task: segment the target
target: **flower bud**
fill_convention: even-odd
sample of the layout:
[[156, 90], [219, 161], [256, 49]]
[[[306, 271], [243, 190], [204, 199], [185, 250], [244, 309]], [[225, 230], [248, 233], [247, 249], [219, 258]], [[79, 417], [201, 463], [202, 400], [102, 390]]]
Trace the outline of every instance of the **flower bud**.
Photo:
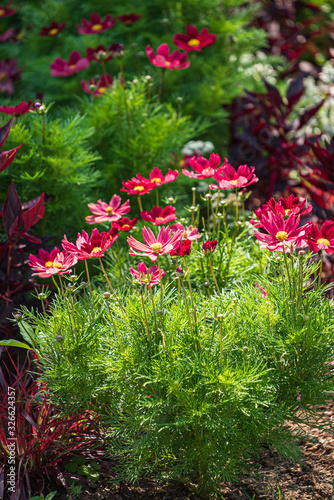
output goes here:
[[209, 288], [210, 286], [211, 285], [207, 282], [205, 282], [204, 285], [205, 288]]
[[301, 256], [305, 255], [305, 251], [304, 250], [300, 250], [298, 253], [299, 256]]
[[217, 317], [218, 320], [221, 321], [224, 319], [224, 315], [222, 314], [218, 314]]
[[210, 200], [212, 197], [213, 196], [209, 193], [207, 193], [204, 197], [206, 198], [204, 199]]
[[159, 310], [158, 309], [157, 314], [162, 315], [163, 315], [163, 310]]
[[184, 272], [184, 271], [181, 267], [177, 267], [175, 271], [176, 276], [178, 277], [183, 276]]
[[70, 278], [71, 280], [76, 281], [77, 277], [76, 275], [71, 275]]
[[172, 197], [170, 197], [166, 200], [170, 203], [174, 203], [175, 201], [176, 200]]
[[192, 191], [196, 191], [196, 187], [192, 187]]
[[41, 300], [47, 299], [46, 298], [46, 294], [43, 292], [42, 292], [38, 294], [38, 298]]
[[110, 292], [104, 292], [103, 295], [106, 299], [110, 298], [111, 296]]
[[195, 211], [196, 210], [196, 206], [190, 206], [190, 209], [191, 211]]
[[18, 311], [16, 312], [14, 312], [13, 315], [14, 319], [18, 322], [21, 322], [22, 320], [22, 313]]
[[57, 342], [62, 342], [63, 340], [63, 336], [59, 335], [56, 337]]

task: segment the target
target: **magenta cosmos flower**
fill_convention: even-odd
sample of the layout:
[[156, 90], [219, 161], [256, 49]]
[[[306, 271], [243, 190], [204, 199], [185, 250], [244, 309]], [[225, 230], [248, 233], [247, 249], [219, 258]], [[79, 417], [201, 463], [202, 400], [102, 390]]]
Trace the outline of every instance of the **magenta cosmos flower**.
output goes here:
[[112, 229], [108, 232], [99, 233], [98, 229], [93, 229], [90, 239], [88, 235], [83, 229], [81, 236], [79, 232], [75, 245], [68, 241], [65, 234], [62, 243], [63, 248], [68, 252], [77, 256], [78, 260], [85, 260], [98, 257], [99, 258], [104, 256], [104, 252], [111, 247], [111, 246], [118, 237], [118, 232], [114, 229]]
[[[130, 268], [130, 272], [133, 277], [141, 284], [145, 284], [150, 287], [151, 287], [160, 283], [159, 269], [157, 265], [152, 266], [148, 269], [144, 262], [138, 263], [138, 272], [132, 267]], [[161, 268], [161, 279], [165, 275], [165, 271]]]
[[82, 34], [93, 34], [102, 33], [114, 26], [116, 19], [112, 19], [110, 14], [107, 15], [104, 20], [96, 13], [92, 13], [90, 17], [90, 22], [84, 19], [81, 20], [81, 26], [79, 25], [76, 26], [79, 33]]
[[129, 246], [131, 247], [131, 255], [145, 256], [149, 257], [152, 261], [156, 261], [159, 256], [170, 253], [173, 250], [178, 247], [179, 242], [182, 238], [182, 231], [178, 231], [171, 236], [170, 235], [170, 227], [162, 227], [156, 239], [151, 229], [143, 227], [142, 230], [143, 237], [145, 244], [138, 241], [131, 236], [128, 239]]
[[187, 239], [191, 241], [194, 241], [202, 237], [202, 235], [198, 233], [198, 229], [197, 227], [189, 226], [187, 229], [180, 223], [177, 224], [169, 226], [173, 234], [177, 231], [182, 230], [183, 233], [182, 238], [183, 240]]
[[219, 186], [214, 184], [210, 185], [210, 189], [231, 189], [242, 188], [251, 185], [259, 180], [254, 173], [256, 167], [249, 167], [246, 165], [240, 165], [236, 171], [232, 166], [228, 165], [223, 168], [222, 172], [217, 174], [213, 177], [219, 182]]
[[53, 37], [57, 35], [62, 31], [63, 31], [66, 25], [66, 22], [60, 24], [56, 21], [52, 21], [50, 25], [51, 26], [46, 26], [42, 27], [39, 36], [48, 37]]
[[119, 16], [118, 15], [118, 19], [122, 22], [121, 23], [127, 26], [130, 26], [136, 23], [142, 16], [142, 14], [129, 13], [131, 14], [127, 14]]
[[332, 255], [334, 254], [334, 221], [325, 221], [320, 230], [315, 224], [311, 224], [310, 229], [308, 236], [307, 242], [310, 250], [314, 252], [325, 251], [327, 254]]
[[14, 92], [14, 87], [13, 83], [21, 78], [21, 70], [17, 68], [17, 59], [6, 59], [0, 61], [0, 92], [5, 93], [8, 95], [12, 95]]
[[16, 116], [21, 115], [28, 113], [31, 109], [33, 109], [34, 105], [32, 101], [26, 102], [24, 101], [22, 102], [16, 106], [0, 106], [0, 112], [5, 114], [16, 115]]
[[62, 275], [67, 274], [71, 272], [71, 267], [77, 263], [78, 259], [74, 254], [69, 254], [65, 251], [61, 251], [56, 247], [49, 253], [42, 249], [39, 249], [39, 258], [33, 255], [29, 254], [29, 265], [33, 270], [38, 272], [33, 273], [33, 276], [37, 275], [41, 278], [48, 278], [56, 274]]
[[148, 45], [146, 48], [146, 53], [151, 63], [156, 66], [166, 69], [174, 70], [178, 70], [188, 68], [190, 65], [190, 61], [187, 61], [188, 53], [181, 53], [177, 50], [173, 52], [169, 55], [169, 48], [167, 44], [163, 43], [158, 47], [157, 51], [157, 55], [155, 55], [153, 49]]
[[97, 62], [111, 60], [113, 57], [111, 52], [103, 45], [99, 45], [95, 48], [88, 47], [86, 50], [86, 56], [89, 61], [99, 61]]
[[69, 61], [67, 61], [61, 58], [57, 57], [54, 62], [50, 64], [51, 71], [51, 75], [57, 77], [65, 77], [79, 72], [85, 69], [90, 65], [89, 61], [86, 57], [82, 57], [78, 51], [74, 51], [70, 54]]
[[188, 34], [175, 34], [173, 40], [174, 44], [180, 49], [185, 50], [189, 52], [194, 51], [201, 51], [203, 48], [214, 44], [216, 39], [216, 34], [209, 34], [208, 29], [204, 27], [199, 34], [196, 27], [192, 25], [188, 25], [186, 30]]
[[158, 186], [175, 181], [179, 174], [178, 170], [172, 171], [174, 170], [169, 169], [167, 174], [163, 175], [161, 170], [157, 167], [153, 167], [155, 168], [150, 172], [149, 177], [149, 179], [146, 179], [139, 174], [137, 176], [139, 179], [149, 181], [153, 183], [157, 186]]
[[103, 95], [105, 95], [108, 89], [113, 85], [113, 81], [111, 76], [109, 75], [102, 75], [102, 76], [99, 81], [97, 79], [93, 79], [88, 82], [86, 80], [82, 80], [81, 85], [83, 91], [92, 95], [95, 97]]
[[88, 224], [92, 224], [104, 222], [113, 222], [119, 220], [124, 215], [130, 211], [130, 201], [128, 200], [121, 206], [121, 197], [115, 194], [111, 199], [109, 203], [103, 202], [102, 200], [98, 200], [97, 204], [91, 203], [88, 204], [89, 209], [94, 215], [85, 217]]
[[175, 212], [175, 207], [169, 205], [164, 208], [158, 206], [154, 206], [151, 211], [145, 210], [140, 213], [140, 215], [145, 221], [153, 223], [153, 225], [161, 225], [166, 224], [177, 219]]
[[221, 172], [223, 168], [228, 165], [227, 159], [225, 157], [225, 162], [223, 166], [219, 167], [221, 160], [218, 154], [211, 153], [209, 160], [203, 157], [199, 157], [193, 156], [189, 161], [189, 166], [194, 171], [189, 171], [185, 168], [182, 169], [182, 173], [188, 177], [202, 180], [210, 177], [215, 178], [216, 174]]
[[261, 248], [266, 248], [270, 251], [285, 251], [292, 245], [306, 238], [310, 228], [309, 224], [299, 227], [300, 217], [293, 214], [291, 214], [286, 221], [281, 214], [275, 214], [269, 213], [267, 218], [262, 219], [262, 228], [266, 230], [268, 234], [261, 233], [254, 229], [254, 235], [261, 243]]
[[287, 198], [280, 197], [278, 202], [273, 198], [270, 199], [267, 204], [265, 204], [260, 208], [255, 211], [258, 221], [252, 220], [249, 221], [256, 227], [262, 227], [262, 219], [268, 217], [268, 213], [281, 214], [286, 220], [292, 213], [296, 216], [300, 216], [308, 214], [312, 211], [312, 206], [306, 206], [306, 199], [300, 202], [299, 198], [291, 195]]
[[183, 257], [187, 256], [191, 254], [191, 246], [192, 242], [188, 239], [184, 239], [186, 240], [182, 240], [178, 243], [177, 247], [172, 250], [170, 254], [173, 257]]
[[117, 230], [126, 232], [129, 231], [135, 226], [139, 219], [138, 217], [133, 218], [135, 219], [130, 220], [126, 217], [124, 217], [118, 221], [112, 222], [112, 227]]
[[122, 191], [129, 193], [127, 194], [132, 194], [143, 195], [151, 191], [155, 188], [155, 183], [154, 183], [149, 180], [142, 177], [138, 173], [137, 177], [134, 177], [130, 180], [126, 181], [122, 181], [123, 186], [124, 187], [119, 190]]
[[216, 250], [217, 246], [217, 240], [208, 240], [204, 242], [203, 241], [202, 249], [205, 254], [209, 254], [214, 252]]
[[8, 17], [14, 15], [17, 11], [14, 9], [10, 9], [12, 1], [11, 3], [10, 1], [6, 7], [1, 4], [0, 5], [0, 18], [4, 17]]

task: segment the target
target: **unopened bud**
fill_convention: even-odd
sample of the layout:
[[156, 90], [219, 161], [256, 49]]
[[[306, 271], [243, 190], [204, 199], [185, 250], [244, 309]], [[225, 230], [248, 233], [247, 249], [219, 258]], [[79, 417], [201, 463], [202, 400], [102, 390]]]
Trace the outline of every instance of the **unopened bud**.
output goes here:
[[247, 346], [243, 346], [242, 349], [244, 351], [249, 351], [249, 348]]
[[173, 197], [169, 197], [167, 201], [170, 203], [174, 203], [175, 199]]
[[77, 278], [77, 276], [75, 275], [71, 275], [70, 278], [71, 280], [75, 281]]
[[304, 318], [305, 321], [308, 321], [309, 320], [309, 316], [307, 315], [305, 315]]
[[110, 298], [111, 296], [110, 292], [104, 292], [103, 295], [106, 299]]
[[213, 196], [209, 193], [208, 192], [205, 196], [205, 200], [206, 199], [210, 200], [212, 197]]
[[14, 312], [13, 315], [14, 319], [18, 322], [22, 321], [22, 313], [18, 312]]
[[150, 80], [152, 77], [149, 75], [147, 75], [145, 76], [146, 80]]
[[235, 303], [236, 303], [240, 300], [236, 297], [231, 300]]
[[192, 191], [196, 191], [196, 187], [192, 187]]
[[298, 253], [299, 256], [301, 256], [305, 255], [305, 251], [304, 250], [300, 250]]
[[222, 314], [218, 314], [217, 317], [218, 320], [222, 321], [224, 319], [224, 315]]
[[205, 288], [209, 288], [210, 286], [211, 285], [207, 282], [205, 282], [204, 285]]
[[56, 337], [57, 342], [62, 342], [63, 340], [63, 336], [59, 335]]
[[179, 276], [177, 277], [183, 276], [184, 272], [184, 271], [181, 267], [177, 267], [175, 271], [176, 276]]
[[182, 102], [183, 101], [183, 97], [180, 96], [175, 99], [179, 102]]
[[186, 222], [186, 219], [185, 218], [181, 218], [180, 221], [180, 222], [184, 223], [182, 222]]
[[196, 210], [196, 206], [191, 206], [190, 209], [191, 211], [195, 211]]
[[47, 299], [46, 298], [46, 294], [42, 292], [38, 294], [38, 298], [41, 300]]
[[163, 310], [159, 310], [158, 309], [157, 314], [162, 315], [163, 315]]
[[83, 281], [81, 282], [81, 286], [85, 287], [86, 285], [87, 287], [87, 282]]

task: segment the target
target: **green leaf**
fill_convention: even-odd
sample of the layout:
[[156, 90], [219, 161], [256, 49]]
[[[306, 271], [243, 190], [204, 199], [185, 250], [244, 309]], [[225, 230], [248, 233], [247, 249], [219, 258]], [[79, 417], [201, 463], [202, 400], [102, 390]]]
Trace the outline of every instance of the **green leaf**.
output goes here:
[[8, 339], [10, 340], [6, 340], [0, 341], [0, 345], [3, 345], [9, 347], [19, 347], [32, 350], [32, 348], [26, 344], [13, 339]]

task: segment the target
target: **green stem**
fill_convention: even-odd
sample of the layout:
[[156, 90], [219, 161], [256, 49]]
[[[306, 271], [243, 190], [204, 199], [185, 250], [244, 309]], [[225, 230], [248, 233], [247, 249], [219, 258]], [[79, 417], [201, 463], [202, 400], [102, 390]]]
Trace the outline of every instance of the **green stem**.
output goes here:
[[239, 203], [238, 194], [238, 190], [236, 187], [235, 191], [236, 199], [236, 223], [238, 222], [239, 212]]
[[139, 194], [138, 196], [138, 201], [140, 212], [144, 211], [143, 210], [141, 199]]
[[101, 257], [99, 257], [99, 259], [102, 271], [107, 282], [110, 290], [115, 297], [122, 311], [126, 314], [126, 312], [122, 304], [121, 303], [119, 298], [115, 292], [113, 288], [107, 275], [104, 267], [102, 261]]
[[183, 281], [181, 278], [181, 283], [183, 291], [185, 302], [188, 318], [191, 333], [192, 335], [192, 323], [191, 319], [190, 314], [186, 292]]
[[323, 251], [321, 251], [321, 259], [319, 273], [318, 288], [320, 288], [321, 284], [321, 280], [323, 265]]
[[144, 315], [145, 323], [147, 334], [148, 340], [151, 347], [151, 337], [148, 322], [146, 312], [145, 305], [143, 297], [142, 285], [140, 288], [140, 292], [142, 304]]
[[291, 281], [289, 269], [287, 260], [286, 251], [285, 253], [284, 244], [283, 246], [283, 252], [285, 264], [287, 272], [288, 279], [289, 283], [290, 292], [291, 294]]
[[158, 97], [158, 101], [160, 102], [162, 94], [164, 81], [165, 69], [166, 68], [162, 68], [160, 84], [159, 89]]
[[215, 283], [218, 295], [221, 296], [221, 294], [219, 288], [218, 283], [215, 276], [212, 266], [210, 257], [208, 254], [208, 261], [211, 272]]
[[161, 273], [160, 259], [158, 256], [158, 265], [159, 271], [160, 289], [160, 307], [162, 311], [163, 309], [163, 285]]
[[108, 299], [106, 298], [107, 307], [108, 309], [109, 315], [113, 324], [118, 341], [121, 348], [122, 353], [124, 353], [124, 351], [121, 340], [119, 336], [117, 328], [109, 306]]
[[195, 327], [197, 327], [196, 308], [194, 304], [193, 294], [191, 284], [190, 278], [190, 274], [186, 260], [186, 257], [184, 257], [185, 267], [186, 268], [188, 284], [191, 298], [191, 302], [194, 316]]
[[87, 278], [90, 292], [91, 297], [92, 295], [92, 291], [90, 278], [88, 266], [87, 260], [83, 261], [85, 262], [85, 266]]

